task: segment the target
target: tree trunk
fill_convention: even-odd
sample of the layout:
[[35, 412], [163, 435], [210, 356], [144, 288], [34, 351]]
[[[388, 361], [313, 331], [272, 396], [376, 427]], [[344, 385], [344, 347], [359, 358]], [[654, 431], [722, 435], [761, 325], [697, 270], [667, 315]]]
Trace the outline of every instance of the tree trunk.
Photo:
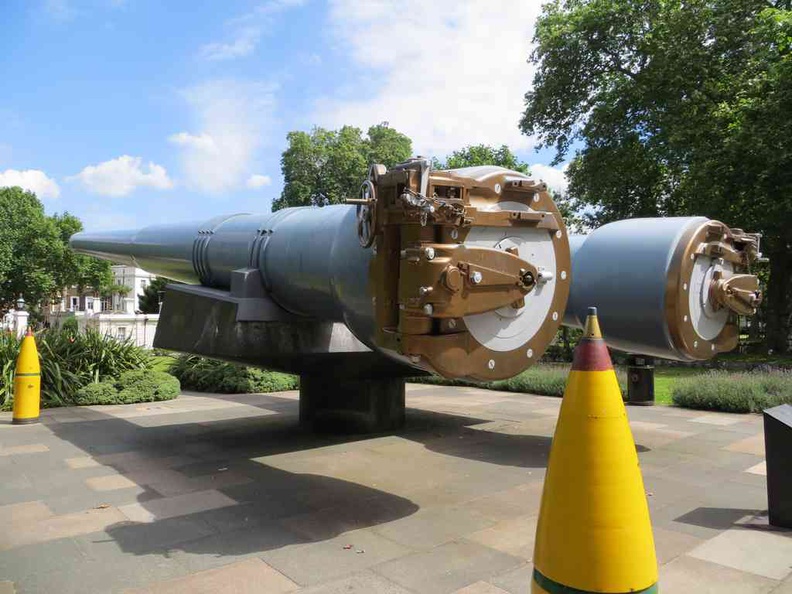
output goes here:
[[769, 253], [770, 265], [770, 272], [769, 285], [767, 289], [767, 315], [766, 338], [767, 347], [775, 353], [784, 353], [789, 351], [790, 325], [790, 319], [792, 315], [792, 266], [792, 256], [789, 245], [783, 241], [778, 241]]

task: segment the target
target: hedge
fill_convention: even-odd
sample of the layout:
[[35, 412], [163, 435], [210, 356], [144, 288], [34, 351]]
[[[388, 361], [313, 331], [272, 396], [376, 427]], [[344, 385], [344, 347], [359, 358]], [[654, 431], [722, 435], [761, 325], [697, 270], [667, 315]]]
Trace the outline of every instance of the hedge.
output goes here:
[[157, 371], [128, 371], [121, 374], [117, 380], [109, 380], [90, 384], [79, 389], [75, 397], [75, 403], [79, 405], [108, 404], [127, 404], [168, 400], [176, 398], [179, 394], [181, 389], [179, 380], [168, 373]]
[[299, 385], [299, 379], [292, 375], [224, 362], [193, 355], [181, 355], [168, 371], [179, 379], [183, 388], [202, 392], [223, 393], [262, 393], [283, 391], [296, 389]]
[[768, 372], [747, 372], [741, 373], [714, 371], [691, 378], [678, 380], [674, 386], [671, 399], [678, 406], [695, 409], [740, 413], [755, 412], [785, 403], [792, 404], [792, 372], [779, 370]]
[[[430, 383], [440, 385], [457, 385], [479, 387], [487, 389], [561, 397], [564, 392], [571, 365], [561, 364], [546, 364], [540, 363], [511, 378], [488, 382], [477, 382], [466, 380], [450, 380], [437, 376], [431, 376], [414, 378], [409, 381], [420, 383]], [[626, 394], [626, 373], [617, 369], [616, 374], [623, 394]]]

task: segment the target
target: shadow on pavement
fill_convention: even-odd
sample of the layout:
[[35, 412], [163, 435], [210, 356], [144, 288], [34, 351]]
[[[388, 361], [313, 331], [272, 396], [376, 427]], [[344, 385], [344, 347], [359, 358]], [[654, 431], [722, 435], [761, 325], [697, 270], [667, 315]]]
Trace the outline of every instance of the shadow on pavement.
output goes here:
[[725, 530], [731, 528], [741, 520], [747, 516], [757, 516], [761, 514], [765, 514], [767, 510], [706, 507], [699, 507], [687, 513], [676, 518], [675, 521], [692, 525], [720, 530]]
[[[297, 418], [297, 400], [269, 395], [247, 395], [223, 398], [275, 412], [270, 415], [194, 422], [183, 417], [200, 413], [153, 414], [127, 420], [91, 409], [91, 421], [48, 424], [53, 433], [95, 457], [141, 488], [130, 514], [139, 522], [112, 525], [106, 531], [126, 553], [170, 555], [174, 551], [220, 557], [262, 552], [293, 544], [327, 540], [354, 529], [375, 526], [414, 514], [420, 508], [409, 499], [349, 480], [316, 474], [285, 471], [261, 458], [287, 453], [290, 467], [300, 467], [300, 460], [320, 455], [318, 449], [341, 445], [332, 456], [324, 455], [330, 464], [341, 464], [354, 450], [343, 445], [389, 435], [315, 435], [300, 428]], [[395, 434], [440, 454], [499, 465], [545, 469], [552, 439], [545, 436], [507, 434], [471, 428], [488, 420], [408, 408], [406, 428]], [[213, 501], [202, 510], [196, 500], [211, 491]], [[354, 471], [366, 476], [365, 466]], [[212, 419], [212, 410], [204, 418]]]

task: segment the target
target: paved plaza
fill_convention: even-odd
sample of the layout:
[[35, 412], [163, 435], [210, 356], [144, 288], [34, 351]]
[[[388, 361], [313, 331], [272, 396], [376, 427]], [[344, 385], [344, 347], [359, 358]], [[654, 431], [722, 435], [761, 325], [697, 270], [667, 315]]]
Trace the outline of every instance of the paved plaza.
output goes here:
[[[408, 385], [407, 427], [398, 433], [370, 436], [315, 435], [299, 429], [297, 393], [219, 396], [187, 393], [175, 401], [138, 405], [43, 410], [41, 425], [11, 426], [10, 413], [0, 413], [0, 593], [268, 593], [438, 593], [493, 594], [529, 592], [534, 535], [543, 479], [560, 399], [464, 388]], [[644, 476], [659, 560], [661, 592], [686, 594], [711, 592], [792, 594], [792, 534], [767, 526], [762, 416], [707, 413], [666, 407], [628, 408]]]

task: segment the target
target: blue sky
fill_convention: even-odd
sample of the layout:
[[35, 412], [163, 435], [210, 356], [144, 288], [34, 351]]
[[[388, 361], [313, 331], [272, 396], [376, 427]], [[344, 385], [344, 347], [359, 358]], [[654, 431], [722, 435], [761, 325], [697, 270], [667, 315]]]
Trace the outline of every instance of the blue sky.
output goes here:
[[553, 155], [533, 150], [535, 142], [516, 130], [524, 93], [529, 89], [533, 71], [526, 62], [539, 2], [418, 0], [384, 1], [235, 0], [201, 2], [140, 0], [4, 0], [0, 13], [5, 26], [0, 42], [0, 71], [4, 84], [0, 99], [0, 185], [21, 185], [38, 192], [49, 212], [68, 210], [83, 219], [87, 228], [110, 228], [205, 217], [225, 212], [266, 212], [281, 189], [280, 157], [288, 130], [352, 124], [363, 128], [384, 121], [413, 138], [415, 153], [440, 157], [469, 143], [508, 144], [542, 177], [556, 188], [564, 183], [561, 171], [545, 166]]

